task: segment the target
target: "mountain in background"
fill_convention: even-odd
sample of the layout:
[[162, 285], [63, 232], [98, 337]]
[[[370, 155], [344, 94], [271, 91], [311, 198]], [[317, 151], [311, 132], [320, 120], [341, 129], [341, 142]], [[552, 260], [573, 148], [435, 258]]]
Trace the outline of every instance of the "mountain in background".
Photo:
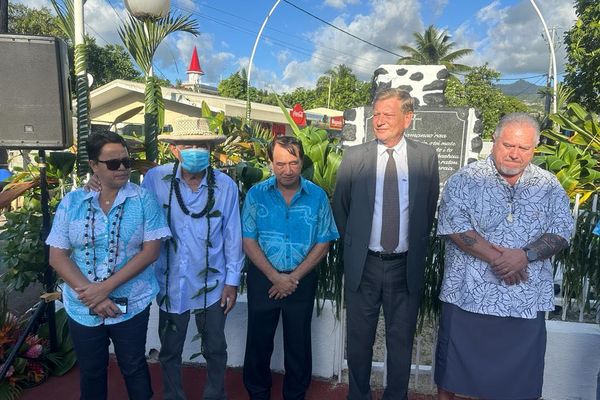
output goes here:
[[543, 86], [539, 86], [531, 83], [521, 79], [511, 84], [500, 84], [494, 85], [498, 88], [506, 95], [512, 96], [517, 98], [528, 104], [544, 104], [544, 99], [538, 94], [538, 90], [546, 88]]

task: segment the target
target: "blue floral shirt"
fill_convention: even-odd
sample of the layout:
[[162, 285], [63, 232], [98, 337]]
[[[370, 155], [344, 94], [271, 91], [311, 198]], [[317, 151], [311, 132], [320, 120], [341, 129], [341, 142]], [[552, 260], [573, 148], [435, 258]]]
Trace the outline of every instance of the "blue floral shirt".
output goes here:
[[316, 243], [324, 243], [337, 239], [339, 235], [333, 219], [330, 205], [325, 192], [319, 187], [302, 177], [299, 189], [288, 206], [276, 185], [275, 176], [251, 187], [246, 196], [242, 213], [242, 220], [243, 236], [256, 240], [273, 267], [279, 271], [292, 271], [302, 262]]
[[[568, 196], [554, 175], [532, 164], [528, 165], [516, 184], [512, 187], [498, 174], [492, 159], [488, 159], [467, 165], [449, 178], [445, 185], [440, 205], [438, 225], [438, 235], [447, 235], [473, 230], [493, 244], [509, 248], [521, 248], [548, 232], [570, 240], [574, 227], [574, 221], [570, 211]], [[554, 309], [553, 271], [550, 258], [529, 263], [527, 270], [529, 279], [516, 285], [508, 285], [496, 277], [487, 263], [460, 250], [450, 239], [446, 239], [445, 268], [440, 297], [442, 301], [454, 304], [467, 311], [483, 314], [527, 318], [535, 318], [538, 311], [549, 311]]]
[[[105, 215], [98, 202], [99, 192], [86, 192], [82, 188], [69, 193], [63, 198], [56, 211], [51, 231], [46, 241], [49, 246], [57, 248], [71, 250], [71, 258], [85, 276], [92, 281], [94, 277], [89, 275], [86, 261], [92, 261], [91, 254], [86, 255], [85, 244], [90, 242], [91, 230], [89, 206], [91, 205], [95, 219], [93, 226], [96, 246], [95, 253], [97, 258], [95, 271], [98, 277], [105, 277], [113, 264], [109, 262], [109, 241], [115, 236], [109, 231], [112, 224], [117, 222], [118, 206], [123, 204], [122, 217], [120, 224], [116, 267], [115, 271], [121, 268], [140, 251], [143, 242], [169, 238], [171, 234], [162, 211], [153, 195], [135, 184], [127, 183], [119, 192], [109, 212]], [[112, 292], [110, 297], [125, 297], [129, 300], [127, 313], [111, 318], [104, 319], [98, 316], [89, 314], [89, 308], [77, 299], [77, 293], [65, 283], [63, 286], [63, 302], [69, 316], [81, 325], [96, 326], [103, 324], [114, 324], [130, 319], [145, 309], [152, 301], [158, 292], [158, 285], [155, 277], [154, 268], [150, 266]]]

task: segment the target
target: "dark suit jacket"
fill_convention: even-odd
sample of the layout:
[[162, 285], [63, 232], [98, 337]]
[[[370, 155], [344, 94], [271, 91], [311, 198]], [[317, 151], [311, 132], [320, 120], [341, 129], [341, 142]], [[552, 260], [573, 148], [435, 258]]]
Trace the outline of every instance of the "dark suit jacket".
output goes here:
[[[342, 162], [338, 170], [333, 202], [333, 211], [337, 226], [344, 242], [344, 262], [345, 286], [355, 292], [359, 287], [367, 254], [372, 224], [376, 186], [377, 142], [374, 141], [345, 149]], [[422, 290], [424, 281], [424, 264], [427, 246], [439, 195], [439, 179], [437, 154], [434, 148], [428, 145], [405, 138], [406, 142], [409, 186], [409, 214], [407, 270], [407, 284], [410, 292]]]

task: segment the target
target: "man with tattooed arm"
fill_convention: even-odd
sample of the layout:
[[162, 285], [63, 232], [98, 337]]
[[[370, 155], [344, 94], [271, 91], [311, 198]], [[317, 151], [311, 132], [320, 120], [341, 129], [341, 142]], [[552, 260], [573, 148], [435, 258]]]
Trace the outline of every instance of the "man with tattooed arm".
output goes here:
[[436, 358], [435, 378], [440, 400], [454, 399], [454, 393], [475, 398], [496, 399], [536, 399], [541, 396], [546, 340], [544, 312], [554, 310], [553, 274], [550, 258], [568, 245], [574, 226], [569, 206], [569, 198], [554, 175], [531, 163], [539, 137], [539, 125], [535, 119], [524, 113], [511, 113], [502, 118], [494, 134], [494, 143], [490, 157], [463, 167], [446, 182], [440, 206], [438, 232], [446, 240], [445, 269], [441, 293], [442, 309]]

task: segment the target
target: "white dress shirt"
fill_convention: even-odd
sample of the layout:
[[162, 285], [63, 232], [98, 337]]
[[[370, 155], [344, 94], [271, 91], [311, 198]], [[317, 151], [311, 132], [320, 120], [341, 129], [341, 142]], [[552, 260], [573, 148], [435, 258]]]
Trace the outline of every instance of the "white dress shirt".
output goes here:
[[[406, 142], [403, 136], [399, 143], [393, 147], [394, 150], [393, 155], [396, 165], [398, 181], [400, 208], [399, 243], [394, 252], [399, 253], [408, 251], [408, 238], [409, 214], [408, 193], [409, 187]], [[385, 170], [389, 155], [387, 152], [388, 148], [378, 141], [377, 148], [376, 189], [371, 232], [369, 244], [369, 249], [375, 251], [385, 251], [380, 243], [382, 223], [382, 205]]]

